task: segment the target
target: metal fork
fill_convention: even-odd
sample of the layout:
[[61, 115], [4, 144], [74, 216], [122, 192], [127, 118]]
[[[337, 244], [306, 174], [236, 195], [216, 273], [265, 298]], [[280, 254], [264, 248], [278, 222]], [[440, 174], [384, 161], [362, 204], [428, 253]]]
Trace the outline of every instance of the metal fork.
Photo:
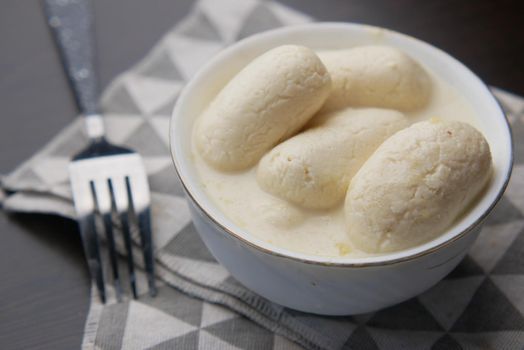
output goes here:
[[114, 145], [106, 140], [103, 121], [98, 109], [98, 95], [94, 56], [92, 21], [92, 5], [90, 0], [44, 0], [44, 8], [58, 48], [80, 112], [84, 116], [86, 132], [89, 139], [89, 145], [71, 159], [69, 170], [72, 192], [85, 253], [91, 276], [95, 282], [102, 302], [106, 302], [106, 294], [101, 257], [101, 250], [97, 233], [97, 217], [101, 219], [106, 237], [116, 297], [120, 301], [122, 297], [122, 284], [119, 272], [113, 224], [114, 219], [120, 224], [127, 256], [127, 267], [133, 297], [137, 299], [137, 290], [132, 249], [131, 228], [138, 226], [146, 274], [151, 296], [155, 295], [153, 252], [150, 223], [150, 200], [149, 187], [146, 174], [142, 160], [138, 153], [126, 148]]

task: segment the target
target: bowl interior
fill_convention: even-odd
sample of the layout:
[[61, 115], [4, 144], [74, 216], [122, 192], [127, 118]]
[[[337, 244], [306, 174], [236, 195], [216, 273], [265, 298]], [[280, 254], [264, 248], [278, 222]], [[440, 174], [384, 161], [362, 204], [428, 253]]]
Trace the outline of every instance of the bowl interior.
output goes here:
[[[500, 107], [485, 85], [472, 72], [459, 62], [439, 49], [411, 37], [384, 29], [362, 25], [337, 23], [317, 23], [279, 29], [256, 35], [239, 42], [225, 50], [212, 59], [186, 86], [178, 100], [173, 113], [170, 134], [171, 149], [177, 171], [186, 188], [198, 205], [215, 221], [239, 238], [265, 250], [269, 250], [278, 254], [311, 262], [351, 265], [356, 264], [377, 263], [406, 258], [439, 246], [452, 239], [473, 225], [491, 209], [503, 192], [511, 171], [512, 159], [511, 133], [506, 119]], [[191, 159], [191, 131], [195, 120], [226, 82], [255, 57], [272, 48], [284, 44], [299, 44], [315, 49], [334, 49], [347, 48], [359, 45], [380, 44], [396, 47], [404, 51], [423, 64], [436, 75], [458, 90], [471, 105], [479, 120], [478, 125], [490, 144], [493, 160], [494, 172], [492, 180], [486, 192], [474, 208], [457, 223], [442, 235], [430, 242], [410, 249], [381, 256], [354, 259], [339, 257], [320, 257], [295, 252], [275, 246], [257, 238], [239, 227], [226, 217], [207, 196], [201, 184]]]

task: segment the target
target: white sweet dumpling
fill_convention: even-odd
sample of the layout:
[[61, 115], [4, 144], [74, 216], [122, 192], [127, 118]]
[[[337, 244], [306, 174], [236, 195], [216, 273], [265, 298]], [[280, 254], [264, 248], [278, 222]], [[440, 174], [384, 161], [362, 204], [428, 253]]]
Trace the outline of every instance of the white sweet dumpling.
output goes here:
[[313, 119], [307, 130], [276, 146], [261, 159], [257, 171], [257, 181], [264, 190], [276, 196], [303, 207], [317, 209], [325, 209], [335, 205], [343, 200], [350, 180], [364, 162], [383, 141], [397, 131], [407, 126], [408, 122], [402, 113], [391, 110], [371, 108], [367, 109], [347, 109], [318, 116]]
[[[442, 102], [442, 85], [438, 76], [430, 76], [418, 62], [396, 48], [376, 45], [316, 53], [304, 46], [284, 45], [268, 51], [252, 61], [227, 83], [197, 120], [193, 133], [194, 145], [213, 177], [228, 177], [226, 189], [213, 188], [217, 192], [235, 193], [234, 201], [223, 204], [240, 225], [251, 228], [259, 235], [288, 246], [297, 244], [306, 251], [316, 254], [321, 251], [336, 255], [381, 254], [410, 248], [432, 240], [449, 228], [477, 199], [491, 177], [491, 155], [488, 143], [480, 132], [465, 122], [432, 120], [413, 123], [405, 115], [426, 118], [439, 113], [448, 114], [447, 100]], [[456, 114], [468, 116], [468, 110], [458, 107]], [[257, 165], [256, 169], [234, 174]]]
[[347, 231], [352, 242], [357, 248], [370, 253], [384, 253], [409, 248], [426, 242], [443, 233], [468, 207], [486, 185], [491, 175], [491, 156], [489, 146], [482, 134], [468, 124], [460, 122], [442, 122], [433, 120], [420, 122], [398, 132], [385, 141], [365, 163], [352, 180], [348, 190], [345, 202], [345, 212]]
[[206, 162], [220, 170], [227, 171], [242, 170], [252, 166], [274, 145], [296, 133], [321, 107], [330, 92], [331, 78], [317, 55], [309, 48], [292, 45], [285, 45], [273, 49], [256, 58], [236, 75], [219, 93], [199, 119], [195, 129], [195, 145]]
[[349, 106], [361, 106], [397, 109], [403, 111], [411, 111], [422, 107], [428, 103], [431, 92], [431, 81], [428, 75], [416, 61], [398, 49], [386, 46], [361, 46], [350, 49], [320, 52], [319, 56], [330, 74], [332, 79], [332, 90], [322, 110], [332, 110], [339, 109]]

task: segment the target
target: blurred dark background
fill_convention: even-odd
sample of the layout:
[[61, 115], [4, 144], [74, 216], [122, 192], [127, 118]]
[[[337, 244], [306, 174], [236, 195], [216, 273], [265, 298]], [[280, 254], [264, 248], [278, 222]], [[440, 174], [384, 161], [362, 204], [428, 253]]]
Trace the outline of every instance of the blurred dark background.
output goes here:
[[[10, 216], [0, 213], [0, 349], [33, 348], [70, 349], [79, 347], [88, 304], [89, 281], [75, 224], [65, 220], [40, 216], [15, 215]], [[520, 1], [382, 0], [361, 1], [347, 0], [280, 0], [286, 4], [323, 21], [349, 21], [382, 26], [420, 38], [446, 51], [466, 64], [487, 83], [524, 96], [524, 3]], [[8, 172], [40, 148], [59, 130], [72, 120], [76, 110], [49, 33], [43, 18], [40, 1], [0, 0], [0, 127], [0, 174]], [[95, 0], [95, 11], [99, 64], [102, 86], [143, 57], [159, 38], [188, 12], [193, 2], [188, 0]]]

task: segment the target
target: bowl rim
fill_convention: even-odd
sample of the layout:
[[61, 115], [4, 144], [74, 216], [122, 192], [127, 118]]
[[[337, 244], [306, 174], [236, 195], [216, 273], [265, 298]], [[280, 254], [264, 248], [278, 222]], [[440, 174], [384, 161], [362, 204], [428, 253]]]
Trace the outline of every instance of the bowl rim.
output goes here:
[[[390, 265], [414, 260], [433, 253], [446, 247], [459, 240], [480, 226], [501, 199], [508, 185], [513, 168], [514, 156], [514, 143], [510, 123], [500, 103], [485, 83], [465, 65], [444, 51], [428, 43], [408, 35], [381, 27], [355, 23], [339, 22], [314, 22], [310, 23], [278, 28], [253, 35], [239, 41], [222, 50], [204, 65], [183, 89], [176, 103], [170, 119], [169, 134], [169, 146], [176, 173], [187, 195], [198, 211], [231, 237], [263, 253], [297, 262], [322, 266], [349, 267], [372, 267]], [[372, 30], [386, 32], [391, 35], [414, 41], [416, 45], [422, 45], [438, 52], [451, 60], [467, 74], [474, 78], [481, 88], [485, 89], [497, 108], [501, 121], [509, 139], [509, 157], [506, 171], [504, 175], [504, 180], [492, 202], [475, 220], [464, 229], [451, 236], [447, 239], [440, 243], [417, 252], [398, 257], [390, 257], [396, 253], [402, 252], [402, 250], [375, 256], [375, 261], [358, 261], [364, 258], [340, 258], [335, 261], [321, 261], [332, 257], [319, 256], [289, 251], [299, 257], [276, 251], [262, 246], [244, 237], [222, 223], [205, 209], [205, 205], [199, 202], [188, 185], [191, 181], [186, 180], [180, 170], [181, 166], [175, 152], [175, 144], [173, 140], [174, 130], [174, 121], [182, 104], [195, 81], [209, 69], [218, 60], [245, 43], [276, 35], [282, 32], [310, 30], [314, 27], [333, 28], [344, 28], [362, 30]], [[408, 251], [418, 247], [413, 247], [403, 250]], [[275, 246], [268, 242], [263, 242], [270, 246]]]

